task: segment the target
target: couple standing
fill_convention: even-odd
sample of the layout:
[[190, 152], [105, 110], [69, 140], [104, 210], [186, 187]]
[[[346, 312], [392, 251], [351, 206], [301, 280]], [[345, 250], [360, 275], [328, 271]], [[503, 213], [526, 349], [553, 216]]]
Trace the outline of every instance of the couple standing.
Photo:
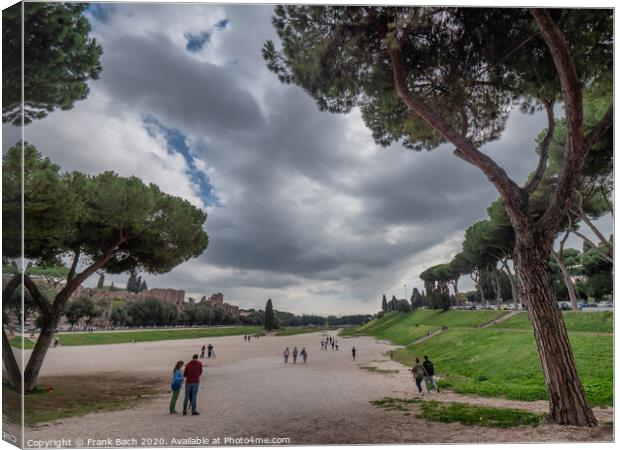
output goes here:
[[200, 377], [204, 368], [198, 358], [198, 354], [194, 354], [192, 360], [185, 367], [184, 371], [180, 371], [185, 363], [182, 361], [178, 361], [173, 370], [173, 374], [171, 386], [172, 394], [172, 398], [170, 404], [170, 414], [177, 414], [176, 409], [176, 405], [183, 382], [184, 378], [186, 379], [185, 384], [185, 395], [183, 403], [183, 415], [187, 415], [188, 407], [188, 403], [191, 403], [192, 415], [199, 415], [197, 408], [197, 396], [200, 385]]

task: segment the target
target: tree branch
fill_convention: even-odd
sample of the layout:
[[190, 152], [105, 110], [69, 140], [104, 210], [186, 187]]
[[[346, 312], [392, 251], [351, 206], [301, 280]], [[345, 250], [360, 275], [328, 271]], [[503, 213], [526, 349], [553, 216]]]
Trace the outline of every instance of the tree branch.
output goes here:
[[80, 254], [80, 250], [76, 248], [74, 255], [73, 261], [69, 272], [67, 276], [67, 283], [68, 283], [74, 278], [79, 260]]
[[597, 237], [603, 244], [609, 248], [611, 247], [609, 240], [603, 235], [600, 231], [589, 219], [583, 208], [583, 197], [579, 191], [577, 191], [578, 205], [578, 209], [575, 213], [581, 220], [585, 222], [588, 227], [592, 230]]
[[24, 275], [24, 286], [28, 289], [33, 299], [37, 305], [41, 310], [45, 316], [51, 316], [53, 313], [52, 306], [44, 295], [39, 291], [38, 286], [34, 282], [28, 275]]
[[529, 182], [523, 189], [527, 195], [531, 195], [539, 186], [543, 178], [547, 165], [550, 144], [553, 138], [555, 126], [554, 109], [553, 111], [554, 101], [546, 102], [544, 104], [546, 110], [548, 123], [547, 132], [540, 146], [540, 153], [538, 165], [531, 180]]
[[[72, 293], [90, 276], [106, 264], [122, 243], [128, 239], [121, 230], [118, 238], [106, 249], [104, 253], [89, 266], [87, 267], [80, 273], [75, 275], [73, 279], [69, 282], [66, 285], [56, 297], [57, 301], [59, 299], [63, 300], [59, 303], [64, 303], [65, 299], [71, 296]], [[61, 305], [57, 306], [55, 300], [54, 305], [55, 308], [61, 308]]]
[[574, 62], [570, 51], [570, 47], [558, 25], [554, 22], [547, 10], [541, 9], [532, 9], [531, 12], [542, 34], [544, 40], [550, 52], [559, 77], [564, 105], [566, 111], [567, 133], [566, 149], [555, 192], [546, 210], [536, 225], [538, 232], [551, 239], [557, 230], [574, 192], [578, 185], [581, 169], [583, 165], [587, 150], [585, 145], [583, 125], [583, 109], [581, 87]]
[[605, 114], [596, 126], [590, 130], [588, 134], [585, 139], [585, 146], [587, 151], [602, 138], [602, 137], [613, 125], [613, 103], [609, 105], [609, 106]]
[[393, 69], [394, 82], [397, 93], [405, 103], [410, 110], [416, 114], [457, 148], [455, 154], [462, 159], [480, 169], [494, 185], [498, 190], [509, 213], [515, 218], [522, 222], [527, 220], [522, 207], [522, 190], [507, 174], [504, 169], [500, 167], [487, 155], [479, 151], [473, 143], [447, 123], [425, 104], [410, 93], [407, 86], [403, 67], [404, 65], [401, 50], [393, 44], [389, 49], [389, 54]]

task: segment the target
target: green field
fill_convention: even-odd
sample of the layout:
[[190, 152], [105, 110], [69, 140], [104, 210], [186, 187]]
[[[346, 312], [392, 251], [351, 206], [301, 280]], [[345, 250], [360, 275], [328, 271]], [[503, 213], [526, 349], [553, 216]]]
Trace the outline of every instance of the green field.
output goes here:
[[502, 311], [453, 311], [419, 310], [409, 313], [394, 312], [386, 314], [381, 318], [375, 319], [360, 327], [342, 331], [342, 336], [369, 335], [401, 345], [407, 345], [424, 336], [430, 331], [436, 330], [445, 325], [449, 328], [475, 328], [498, 318], [508, 312]]
[[187, 329], [176, 329], [154, 330], [81, 333], [59, 333], [56, 335], [62, 345], [70, 346], [85, 345], [94, 345], [158, 341], [184, 339], [191, 339], [226, 336], [247, 334], [252, 335], [262, 331], [262, 327], [254, 326], [243, 326], [241, 327], [203, 328]]
[[305, 327], [288, 327], [280, 329], [276, 334], [276, 336], [288, 336], [300, 334], [310, 333], [323, 331], [327, 330], [326, 328], [316, 327]]
[[433, 401], [424, 401], [417, 399], [403, 399], [386, 397], [380, 400], [372, 401], [371, 404], [387, 410], [400, 411], [407, 415], [412, 411], [417, 411], [416, 417], [431, 421], [447, 423], [458, 422], [465, 425], [476, 425], [485, 427], [504, 428], [519, 426], [537, 426], [544, 421], [544, 415], [521, 410], [478, 406], [455, 402], [448, 403]]
[[[416, 357], [431, 356], [440, 379], [440, 386], [457, 392], [519, 400], [546, 400], [546, 391], [536, 346], [526, 312], [519, 313], [505, 321], [484, 329], [477, 327], [506, 313], [501, 311], [452, 311], [418, 310], [407, 314], [395, 312], [369, 322], [363, 326], [345, 331], [344, 335], [369, 335], [408, 347], [395, 350], [393, 358], [407, 365], [412, 365]], [[610, 332], [613, 328], [613, 314], [609, 312], [566, 312], [564, 315], [577, 364], [579, 374], [589, 400], [596, 405], [608, 406], [612, 404], [613, 390], [613, 336]], [[411, 344], [415, 339], [424, 335], [425, 331], [437, 329], [445, 324], [449, 330], [417, 344]]]
[[[10, 342], [11, 346], [17, 348], [22, 348], [22, 338], [18, 336], [16, 336], [12, 338], [11, 337]], [[23, 348], [27, 349], [31, 349], [34, 348], [34, 343], [29, 339], [24, 337], [23, 342]]]
[[[587, 312], [565, 311], [563, 314], [565, 323], [568, 331], [585, 332], [594, 332], [613, 333], [613, 314], [611, 311], [593, 312]], [[499, 328], [524, 329], [531, 329], [531, 325], [526, 312], [521, 312], [508, 319], [493, 326]]]
[[[393, 356], [396, 360], [407, 365], [412, 365], [416, 357], [427, 355], [433, 360], [439, 379], [440, 387], [463, 393], [530, 401], [546, 399], [546, 393], [543, 376], [533, 335], [529, 333], [505, 331], [490, 328], [481, 330], [453, 329], [436, 336], [422, 343], [396, 350]], [[613, 392], [613, 335], [599, 336], [570, 333], [570, 338], [579, 374], [588, 398], [592, 404], [608, 406], [612, 404]]]

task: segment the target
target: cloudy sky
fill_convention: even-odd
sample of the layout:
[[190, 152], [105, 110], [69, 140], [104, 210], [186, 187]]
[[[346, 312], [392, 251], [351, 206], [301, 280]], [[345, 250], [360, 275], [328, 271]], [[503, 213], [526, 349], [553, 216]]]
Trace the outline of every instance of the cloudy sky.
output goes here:
[[[205, 227], [211, 242], [204, 255], [158, 277], [145, 275], [149, 287], [172, 287], [197, 296], [222, 291], [226, 300], [244, 307], [264, 307], [266, 298], [272, 298], [277, 309], [301, 313], [353, 313], [378, 311], [381, 294], [403, 296], [422, 284], [417, 275], [428, 266], [449, 260], [460, 248], [464, 229], [486, 216], [486, 208], [498, 194], [479, 171], [453, 156], [449, 146], [418, 154], [396, 145], [385, 149], [375, 145], [357, 110], [345, 116], [319, 112], [312, 99], [296, 86], [283, 85], [267, 70], [259, 52], [266, 39], [277, 39], [271, 24], [272, 6], [229, 6], [182, 4], [136, 5], [116, 4], [91, 4], [87, 13], [95, 36], [104, 49], [101, 78], [90, 83], [92, 93], [71, 110], [57, 112], [26, 127], [25, 138], [64, 169], [94, 173], [110, 170], [158, 184], [165, 192], [183, 197], [209, 212]], [[544, 118], [513, 113], [501, 140], [483, 148], [517, 180], [524, 180], [538, 162], [531, 143], [544, 126]], [[4, 125], [3, 149], [18, 141], [19, 128]], [[128, 276], [108, 277], [122, 286]]]

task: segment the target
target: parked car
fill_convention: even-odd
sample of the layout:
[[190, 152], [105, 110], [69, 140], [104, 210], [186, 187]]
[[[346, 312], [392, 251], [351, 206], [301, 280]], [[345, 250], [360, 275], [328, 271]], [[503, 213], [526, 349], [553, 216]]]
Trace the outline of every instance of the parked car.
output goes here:
[[571, 304], [568, 302], [559, 302], [559, 306], [561, 310], [563, 310], [567, 311], [572, 309]]

